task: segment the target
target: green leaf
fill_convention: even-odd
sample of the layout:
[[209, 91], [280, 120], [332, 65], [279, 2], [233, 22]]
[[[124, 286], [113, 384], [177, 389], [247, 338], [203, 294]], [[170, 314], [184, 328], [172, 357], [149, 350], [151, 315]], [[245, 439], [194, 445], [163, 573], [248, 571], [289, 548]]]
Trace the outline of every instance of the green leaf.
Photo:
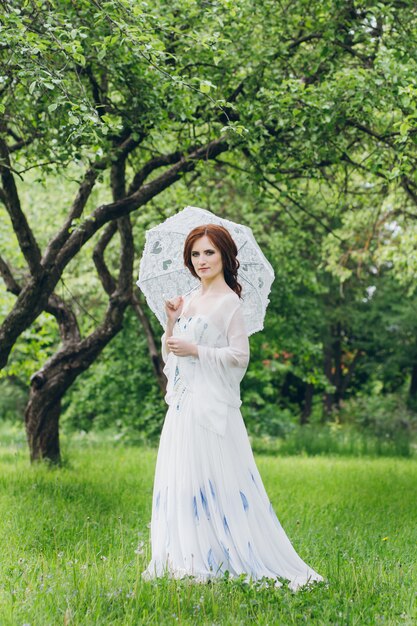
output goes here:
[[200, 82], [200, 91], [205, 94], [207, 94], [212, 90], [210, 89], [215, 88], [215, 86], [214, 84], [207, 80], [203, 80], [201, 81]]

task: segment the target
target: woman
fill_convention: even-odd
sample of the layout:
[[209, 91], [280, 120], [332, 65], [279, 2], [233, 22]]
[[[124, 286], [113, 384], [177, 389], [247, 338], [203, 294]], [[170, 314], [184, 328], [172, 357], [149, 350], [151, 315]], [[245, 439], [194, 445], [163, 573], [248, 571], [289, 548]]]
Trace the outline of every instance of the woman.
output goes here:
[[237, 248], [228, 230], [212, 223], [193, 229], [187, 237], [184, 248], [184, 264], [200, 282], [200, 287], [193, 293], [185, 297], [180, 296], [166, 302], [167, 326], [162, 338], [162, 352], [168, 381], [166, 399], [169, 407], [162, 430], [155, 474], [151, 528], [152, 558], [142, 576], [149, 579], [167, 574], [175, 579], [190, 575], [198, 582], [221, 576], [227, 571], [231, 577], [247, 574], [246, 579], [274, 578], [276, 586], [282, 585], [277, 578], [287, 579], [291, 589], [295, 590], [308, 582], [322, 580], [321, 576], [305, 564], [295, 551], [276, 517], [256, 466], [240, 410], [240, 383], [245, 373], [249, 358], [249, 345], [241, 308], [241, 287], [237, 280]]

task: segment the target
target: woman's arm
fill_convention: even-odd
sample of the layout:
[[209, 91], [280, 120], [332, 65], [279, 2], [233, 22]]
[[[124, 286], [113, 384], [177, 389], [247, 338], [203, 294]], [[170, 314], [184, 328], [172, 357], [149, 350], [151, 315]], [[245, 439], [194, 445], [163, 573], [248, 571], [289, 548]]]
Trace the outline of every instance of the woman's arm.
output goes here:
[[228, 345], [218, 348], [200, 345], [198, 347], [199, 358], [196, 362], [193, 383], [193, 407], [196, 419], [199, 423], [224, 437], [227, 428], [229, 407], [239, 408], [241, 404], [240, 391], [240, 383], [245, 373], [249, 360], [249, 343], [240, 304], [235, 302], [233, 308], [224, 307], [221, 313], [225, 322], [229, 321], [226, 330]]
[[176, 322], [182, 311], [184, 303], [184, 299], [183, 296], [178, 296], [166, 301], [165, 304], [165, 309], [167, 316], [167, 322], [165, 331], [161, 338], [162, 357], [165, 363], [166, 362], [170, 351], [169, 340], [173, 334], [173, 329]]
[[169, 346], [168, 341], [172, 336], [173, 330], [175, 323], [168, 319], [165, 331], [162, 336], [161, 339], [162, 357], [165, 363], [167, 361], [168, 355], [170, 351], [170, 347]]
[[249, 360], [249, 343], [240, 303], [232, 315], [227, 331], [228, 346], [216, 348], [207, 346], [198, 345], [179, 337], [173, 337], [172, 332], [166, 336], [166, 343], [167, 351], [171, 351], [178, 356], [192, 356], [212, 361], [213, 365], [217, 364], [218, 366], [229, 367], [247, 368]]
[[182, 338], [170, 336], [166, 341], [167, 349], [172, 352], [177, 356], [191, 356], [198, 357], [198, 347], [197, 345]]
[[200, 345], [196, 346], [200, 360], [210, 361], [215, 365], [222, 367], [234, 367], [246, 369], [249, 362], [249, 341], [240, 304], [233, 314], [227, 330], [228, 345], [220, 348], [216, 348]]

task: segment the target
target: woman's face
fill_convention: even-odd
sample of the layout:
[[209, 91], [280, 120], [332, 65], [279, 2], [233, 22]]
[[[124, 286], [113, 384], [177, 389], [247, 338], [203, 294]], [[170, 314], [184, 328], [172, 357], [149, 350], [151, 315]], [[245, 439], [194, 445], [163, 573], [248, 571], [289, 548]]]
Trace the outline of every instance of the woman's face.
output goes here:
[[191, 255], [191, 259], [195, 272], [200, 279], [209, 278], [210, 280], [223, 273], [223, 265], [220, 251], [206, 235], [196, 240], [192, 246]]

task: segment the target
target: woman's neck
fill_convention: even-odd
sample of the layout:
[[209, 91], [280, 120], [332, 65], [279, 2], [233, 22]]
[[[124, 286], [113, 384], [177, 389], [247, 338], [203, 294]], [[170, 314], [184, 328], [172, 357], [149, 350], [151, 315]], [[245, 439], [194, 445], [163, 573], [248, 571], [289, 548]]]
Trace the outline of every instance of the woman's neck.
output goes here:
[[230, 289], [223, 277], [219, 279], [215, 279], [210, 281], [201, 279], [201, 283], [200, 288], [201, 295], [207, 295], [223, 293], [227, 293]]

